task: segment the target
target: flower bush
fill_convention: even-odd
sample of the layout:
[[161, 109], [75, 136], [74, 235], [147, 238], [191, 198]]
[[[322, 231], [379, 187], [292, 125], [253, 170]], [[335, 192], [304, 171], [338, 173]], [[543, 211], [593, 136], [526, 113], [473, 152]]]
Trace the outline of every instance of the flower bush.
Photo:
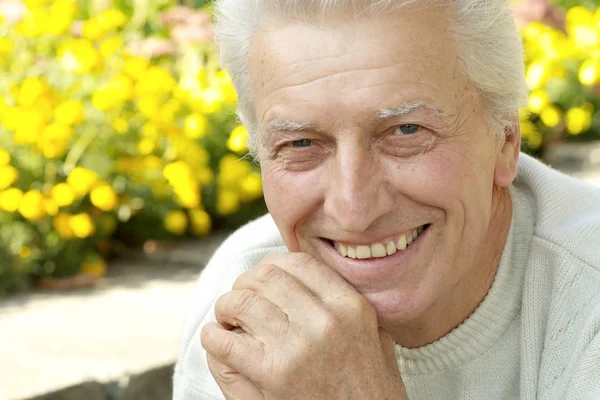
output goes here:
[[[93, 276], [104, 275], [107, 259], [119, 243], [138, 245], [149, 239], [168, 239], [186, 235], [205, 236], [215, 227], [240, 224], [264, 211], [260, 174], [255, 164], [245, 158], [247, 131], [237, 124], [235, 113], [236, 95], [227, 74], [219, 68], [214, 44], [207, 34], [191, 42], [179, 43], [167, 53], [139, 55], [143, 42], [129, 26], [130, 17], [118, 9], [108, 9], [83, 19], [76, 0], [34, 1], [25, 1], [19, 17], [0, 21], [0, 293], [27, 288], [31, 282], [44, 277], [63, 277], [83, 273]], [[164, 25], [156, 40], [167, 38], [173, 27]], [[208, 21], [204, 13], [196, 11], [195, 16]]]
[[[105, 274], [107, 259], [123, 245], [139, 245], [149, 240], [208, 235], [214, 228], [241, 224], [265, 211], [259, 168], [246, 157], [246, 131], [235, 118], [236, 95], [227, 74], [219, 68], [208, 13], [174, 6], [172, 0], [149, 0], [136, 9], [129, 0], [103, 1], [120, 7], [98, 11], [90, 1], [60, 0], [27, 0], [22, 3], [12, 2], [13, 9], [0, 8], [0, 294], [23, 289], [40, 278], [85, 274], [95, 277]], [[523, 150], [540, 156], [552, 141], [578, 141], [600, 139], [600, 12], [595, 0], [561, 0], [569, 6], [563, 27], [554, 13], [552, 23], [531, 22], [520, 29], [526, 47], [527, 81], [531, 91], [528, 105], [521, 113]]]
[[564, 29], [537, 22], [529, 23], [521, 29], [526, 51], [526, 78], [530, 91], [528, 104], [521, 114], [521, 128], [523, 139], [523, 150], [541, 156], [545, 148], [554, 142], [565, 141], [587, 141], [600, 139], [600, 50], [600, 9], [589, 1], [585, 1], [586, 6], [579, 5], [569, 8], [564, 17]]

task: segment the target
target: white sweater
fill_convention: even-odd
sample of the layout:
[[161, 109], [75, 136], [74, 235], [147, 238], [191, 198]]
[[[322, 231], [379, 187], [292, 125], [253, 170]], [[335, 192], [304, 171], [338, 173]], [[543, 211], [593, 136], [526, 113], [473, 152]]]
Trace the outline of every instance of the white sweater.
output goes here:
[[[526, 155], [521, 155], [518, 176], [511, 189], [514, 212], [508, 239], [495, 280], [487, 296], [472, 315], [457, 328], [436, 342], [417, 349], [409, 349], [396, 346], [397, 360], [410, 400], [506, 400], [510, 399], [539, 400], [600, 400], [600, 190], [554, 171]], [[241, 228], [223, 243], [201, 275], [182, 337], [179, 359], [174, 374], [174, 400], [224, 399], [209, 371], [198, 333], [205, 323], [214, 319], [213, 305], [217, 298], [230, 290], [235, 278], [252, 267], [267, 252], [287, 250], [270, 216], [265, 216]]]

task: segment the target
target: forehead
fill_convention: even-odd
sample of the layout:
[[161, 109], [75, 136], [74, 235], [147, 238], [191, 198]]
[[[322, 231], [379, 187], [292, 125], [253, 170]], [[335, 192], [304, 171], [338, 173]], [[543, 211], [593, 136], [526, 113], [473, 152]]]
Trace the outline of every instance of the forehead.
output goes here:
[[318, 25], [300, 22], [275, 23], [254, 36], [250, 51], [250, 77], [259, 128], [276, 117], [293, 115], [309, 121], [332, 117], [360, 119], [370, 117], [380, 109], [410, 102], [426, 102], [449, 112], [470, 89], [458, 68], [458, 56], [451, 37], [448, 20], [439, 7], [421, 9], [405, 8], [393, 14], [376, 17], [337, 18]]

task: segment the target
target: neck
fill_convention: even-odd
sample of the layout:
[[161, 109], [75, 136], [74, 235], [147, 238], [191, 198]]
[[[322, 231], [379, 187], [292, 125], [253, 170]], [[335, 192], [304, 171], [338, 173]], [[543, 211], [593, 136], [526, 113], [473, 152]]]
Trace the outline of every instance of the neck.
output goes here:
[[510, 227], [512, 218], [512, 202], [510, 194], [507, 188], [499, 188], [495, 186], [493, 190], [491, 217], [488, 229], [481, 243], [481, 247], [474, 259], [472, 273], [463, 279], [459, 283], [449, 295], [442, 298], [418, 321], [411, 321], [410, 326], [387, 328], [396, 343], [408, 348], [417, 348], [434, 342], [449, 333], [467, 319], [476, 309], [486, 296], [494, 281]]

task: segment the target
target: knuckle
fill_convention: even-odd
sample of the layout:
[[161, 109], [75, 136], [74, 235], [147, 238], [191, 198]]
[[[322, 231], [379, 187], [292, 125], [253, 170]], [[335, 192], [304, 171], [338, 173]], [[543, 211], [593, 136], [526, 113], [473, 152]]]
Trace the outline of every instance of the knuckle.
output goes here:
[[317, 261], [313, 257], [306, 253], [292, 253], [290, 257], [292, 262], [291, 265], [295, 267], [297, 269], [304, 269], [309, 266], [316, 262]]
[[215, 349], [218, 357], [224, 360], [227, 360], [232, 358], [234, 352], [234, 348], [235, 344], [233, 338], [229, 336], [222, 336], [216, 344]]
[[359, 295], [351, 296], [347, 301], [346, 306], [349, 312], [354, 316], [362, 318], [372, 318], [375, 314], [374, 308], [372, 306], [364, 297]]
[[315, 319], [315, 326], [317, 333], [318, 337], [329, 337], [335, 335], [340, 328], [340, 320], [333, 315], [329, 313], [323, 313]]
[[261, 264], [255, 268], [256, 277], [259, 282], [264, 285], [269, 284], [273, 284], [278, 282], [285, 278], [285, 272], [281, 268], [276, 265], [272, 264]]
[[243, 289], [245, 290], [240, 290], [238, 295], [234, 298], [232, 298], [232, 309], [236, 315], [245, 315], [251, 312], [251, 311], [259, 300], [259, 296], [253, 291], [248, 289]]

